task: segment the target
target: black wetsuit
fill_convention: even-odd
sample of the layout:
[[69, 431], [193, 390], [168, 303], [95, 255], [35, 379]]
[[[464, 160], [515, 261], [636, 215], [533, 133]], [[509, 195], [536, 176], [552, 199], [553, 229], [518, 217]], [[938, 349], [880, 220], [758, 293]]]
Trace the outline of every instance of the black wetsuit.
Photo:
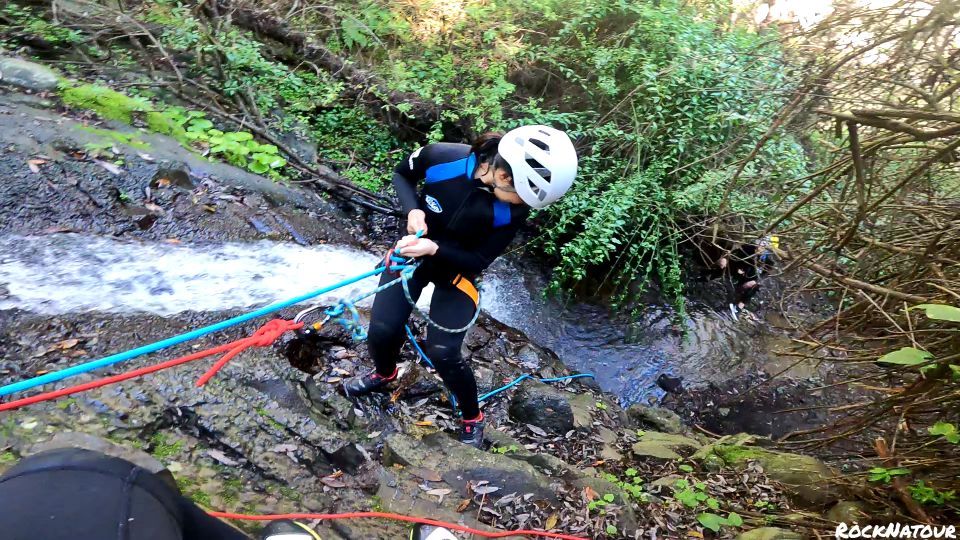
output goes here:
[[[415, 301], [429, 282], [435, 284], [430, 310], [431, 319], [448, 328], [461, 328], [469, 322], [476, 308], [475, 278], [506, 250], [530, 211], [526, 205], [513, 205], [499, 201], [488, 187], [474, 177], [476, 159], [466, 144], [437, 143], [420, 148], [397, 165], [393, 181], [405, 215], [418, 208], [425, 212], [428, 231], [425, 236], [438, 244], [436, 255], [421, 258], [421, 263], [407, 284]], [[394, 372], [399, 351], [406, 337], [404, 326], [413, 310], [400, 287], [391, 287], [377, 295], [373, 305], [368, 339], [369, 349], [380, 375], [389, 376]], [[479, 416], [475, 377], [460, 352], [465, 332], [452, 333], [429, 327], [425, 351], [446, 385], [456, 398], [465, 420]], [[381, 284], [395, 278], [391, 273], [383, 273]], [[418, 195], [417, 187], [422, 180], [423, 184]]]
[[67, 448], [40, 453], [24, 459], [0, 477], [0, 538], [7, 540], [251, 540], [245, 534], [206, 513], [150, 472], [127, 461], [87, 450]]

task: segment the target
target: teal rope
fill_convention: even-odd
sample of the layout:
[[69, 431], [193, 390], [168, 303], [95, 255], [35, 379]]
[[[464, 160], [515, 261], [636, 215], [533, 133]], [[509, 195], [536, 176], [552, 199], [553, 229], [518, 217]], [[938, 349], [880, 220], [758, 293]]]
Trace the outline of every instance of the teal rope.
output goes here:
[[416, 305], [409, 290], [407, 281], [412, 275], [415, 268], [411, 269], [409, 264], [405, 269], [401, 271], [402, 285], [405, 297], [414, 311], [430, 325], [442, 331], [450, 333], [460, 333], [465, 332], [471, 328], [477, 320], [481, 311], [479, 297], [476, 309], [470, 321], [463, 327], [454, 329], [443, 326], [433, 320]]
[[361, 280], [382, 273], [385, 268], [378, 268], [371, 271], [327, 287], [284, 301], [269, 305], [251, 312], [208, 326], [117, 354], [13, 383], [0, 387], [0, 397], [33, 388], [37, 386], [59, 381], [67, 378], [122, 362], [185, 342], [280, 310]]

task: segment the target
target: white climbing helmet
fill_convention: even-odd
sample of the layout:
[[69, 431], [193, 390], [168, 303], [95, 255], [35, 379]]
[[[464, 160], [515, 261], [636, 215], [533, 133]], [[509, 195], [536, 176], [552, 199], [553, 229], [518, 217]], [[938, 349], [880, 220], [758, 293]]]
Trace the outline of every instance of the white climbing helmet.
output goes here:
[[498, 154], [505, 159], [512, 169], [514, 186], [520, 198], [532, 208], [541, 209], [556, 201], [569, 190], [577, 173], [577, 158], [576, 151], [570, 138], [562, 131], [543, 125], [530, 125], [511, 130], [498, 142]]

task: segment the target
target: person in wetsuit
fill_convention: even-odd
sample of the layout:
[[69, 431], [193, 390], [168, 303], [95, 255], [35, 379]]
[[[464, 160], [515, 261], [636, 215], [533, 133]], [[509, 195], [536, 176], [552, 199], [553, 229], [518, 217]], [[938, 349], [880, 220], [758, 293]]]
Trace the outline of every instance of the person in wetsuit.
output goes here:
[[756, 244], [751, 243], [742, 245], [733, 251], [729, 256], [725, 256], [719, 259], [718, 265], [725, 274], [725, 283], [728, 287], [728, 306], [735, 320], [739, 312], [745, 309], [747, 304], [760, 291], [760, 276], [775, 262], [774, 249], [779, 248], [779, 237], [773, 236], [761, 238]]
[[[252, 540], [246, 533], [210, 515], [192, 501], [181, 495], [171, 482], [127, 460], [86, 449], [69, 447], [49, 450], [24, 458], [0, 476], [0, 537], [4, 540]], [[270, 521], [257, 535], [257, 540], [322, 540], [319, 534], [306, 524], [288, 519]], [[407, 538], [411, 540], [458, 540], [447, 529], [416, 524]]]
[[[171, 485], [149, 471], [127, 460], [80, 448], [57, 448], [26, 457], [0, 477], [0, 539], [14, 540], [252, 540], [247, 534], [214, 517], [183, 496]], [[319, 535], [303, 524], [287, 520], [276, 520], [267, 525], [257, 537], [261, 540], [321, 540]]]
[[[456, 330], [471, 322], [479, 301], [475, 280], [508, 247], [532, 209], [544, 208], [561, 197], [570, 187], [576, 175], [577, 157], [573, 144], [564, 132], [543, 125], [523, 126], [504, 135], [489, 133], [478, 138], [473, 144], [435, 143], [418, 149], [397, 165], [392, 181], [407, 219], [407, 235], [396, 243], [402, 257], [415, 257], [421, 262], [408, 282], [411, 297], [416, 301], [427, 283], [435, 284], [429, 315], [440, 326]], [[404, 327], [413, 309], [398, 285], [377, 294], [373, 303], [368, 339], [369, 351], [376, 365], [375, 371], [344, 381], [343, 391], [349, 396], [358, 396], [379, 390], [398, 376], [397, 359], [405, 337]], [[478, 404], [476, 379], [460, 353], [465, 334], [429, 327], [425, 352], [459, 405], [463, 420], [459, 440], [479, 447], [483, 440], [483, 417]], [[397, 272], [388, 270], [381, 276], [381, 284], [397, 278]], [[384, 262], [389, 266], [391, 249]]]

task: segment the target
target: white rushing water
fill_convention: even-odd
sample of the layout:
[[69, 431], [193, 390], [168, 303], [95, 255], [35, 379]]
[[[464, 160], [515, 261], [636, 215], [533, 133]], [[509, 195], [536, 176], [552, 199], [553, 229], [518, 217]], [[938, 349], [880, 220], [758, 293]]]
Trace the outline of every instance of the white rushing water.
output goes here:
[[[380, 256], [344, 246], [307, 246], [269, 241], [185, 245], [74, 234], [0, 238], [0, 309], [20, 309], [42, 315], [74, 313], [149, 313], [167, 317], [184, 311], [211, 312], [253, 309], [305, 294], [373, 270]], [[636, 325], [615, 316], [603, 305], [544, 298], [540, 293], [547, 282], [546, 274], [517, 261], [501, 259], [485, 274], [482, 286], [482, 306], [491, 317], [525, 332], [533, 341], [553, 349], [568, 366], [595, 374], [602, 387], [633, 403], [656, 391], [654, 381], [660, 373], [668, 372], [712, 379], [727, 379], [742, 360], [758, 356], [751, 348], [761, 336], [744, 334], [743, 330], [717, 313], [699, 314], [688, 320], [688, 337], [680, 338], [670, 332], [669, 312], [656, 307]], [[335, 304], [340, 298], [351, 298], [376, 288], [379, 277], [371, 277], [304, 303]], [[427, 309], [433, 286], [425, 290], [417, 304]], [[369, 306], [371, 297], [359, 304]]]
[[[47, 315], [81, 312], [131, 313], [144, 312], [166, 316], [189, 310], [207, 312], [256, 307], [302, 295], [372, 270], [379, 261], [379, 256], [343, 246], [318, 245], [305, 247], [296, 244], [265, 241], [241, 243], [184, 245], [167, 243], [152, 243], [73, 234], [10, 238], [0, 239], [0, 309], [16, 308]], [[321, 302], [334, 303], [341, 298], [348, 298], [376, 287], [379, 278], [371, 277], [317, 298]], [[432, 287], [428, 287], [417, 304], [428, 306]], [[496, 300], [488, 293], [484, 300], [485, 307]], [[369, 306], [371, 298], [359, 304]]]

